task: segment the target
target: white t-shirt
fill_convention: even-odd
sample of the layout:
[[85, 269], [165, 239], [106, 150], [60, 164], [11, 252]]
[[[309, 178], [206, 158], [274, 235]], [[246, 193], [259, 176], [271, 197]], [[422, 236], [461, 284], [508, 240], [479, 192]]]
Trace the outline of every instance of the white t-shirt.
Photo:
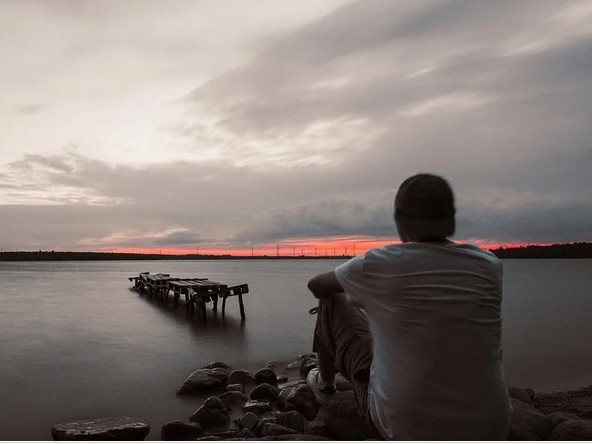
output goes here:
[[374, 424], [385, 438], [405, 440], [486, 440], [507, 439], [509, 430], [509, 402], [501, 356], [501, 336], [502, 264], [494, 255], [475, 246], [450, 242], [435, 243], [409, 242], [368, 251], [339, 266], [335, 271], [338, 280], [347, 295], [365, 306], [373, 341], [373, 361], [370, 374], [369, 393], [369, 408]]

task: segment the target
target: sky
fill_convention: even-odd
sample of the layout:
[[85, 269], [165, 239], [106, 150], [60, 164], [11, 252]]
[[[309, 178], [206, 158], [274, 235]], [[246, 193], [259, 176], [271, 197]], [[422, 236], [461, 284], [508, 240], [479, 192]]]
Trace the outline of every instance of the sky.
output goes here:
[[398, 240], [393, 221], [393, 198], [400, 183], [409, 176], [424, 171], [445, 176], [455, 190], [457, 213], [456, 239], [485, 246], [592, 241], [592, 55], [592, 1], [486, 0], [317, 0], [309, 3], [284, 0], [129, 0], [0, 0], [0, 250], [124, 251], [176, 253], [293, 254], [351, 254]]

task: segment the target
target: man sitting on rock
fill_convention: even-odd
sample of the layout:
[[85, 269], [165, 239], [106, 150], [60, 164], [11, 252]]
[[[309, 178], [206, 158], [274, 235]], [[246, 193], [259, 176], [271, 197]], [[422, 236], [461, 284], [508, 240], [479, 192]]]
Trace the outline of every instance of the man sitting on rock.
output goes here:
[[509, 430], [509, 401], [502, 363], [501, 338], [502, 264], [494, 255], [473, 245], [456, 243], [447, 239], [455, 232], [455, 210], [453, 193], [446, 179], [430, 174], [418, 174], [402, 182], [395, 199], [394, 219], [402, 243], [374, 249], [353, 258], [332, 271], [318, 275], [309, 281], [308, 287], [319, 301], [313, 348], [318, 354], [319, 366], [309, 373], [307, 381], [319, 403], [325, 402], [335, 391], [334, 377], [337, 371], [352, 382], [361, 416], [370, 419], [383, 438], [406, 440], [490, 440], [507, 439]]

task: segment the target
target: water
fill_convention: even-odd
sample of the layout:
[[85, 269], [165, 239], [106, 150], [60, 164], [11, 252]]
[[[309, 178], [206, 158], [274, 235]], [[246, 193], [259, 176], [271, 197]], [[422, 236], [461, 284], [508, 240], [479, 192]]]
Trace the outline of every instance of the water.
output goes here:
[[[243, 260], [229, 261], [0, 262], [0, 440], [48, 440], [52, 424], [73, 420], [114, 415], [132, 415], [146, 418], [153, 427], [148, 439], [158, 439], [161, 425], [169, 421], [187, 419], [198, 406], [196, 400], [175, 396], [176, 388], [193, 370], [210, 361], [221, 360], [234, 366], [254, 371], [268, 360], [288, 361], [310, 349], [314, 317], [307, 312], [316, 302], [306, 289], [307, 278], [333, 268], [342, 260]], [[592, 384], [592, 287], [591, 260], [506, 260], [505, 268], [504, 333], [504, 357], [509, 384], [543, 390], [569, 388]], [[163, 272], [178, 276], [201, 276], [231, 284], [249, 283], [250, 293], [244, 296], [247, 320], [241, 323], [237, 298], [228, 299], [225, 319], [209, 310], [207, 326], [198, 316], [188, 319], [180, 306], [176, 311], [131, 291], [128, 278], [142, 271]]]

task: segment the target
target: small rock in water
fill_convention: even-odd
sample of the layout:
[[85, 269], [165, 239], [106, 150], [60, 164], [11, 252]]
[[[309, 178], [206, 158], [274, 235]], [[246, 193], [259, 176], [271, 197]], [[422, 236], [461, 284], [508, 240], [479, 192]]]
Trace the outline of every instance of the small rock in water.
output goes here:
[[[306, 385], [299, 385], [293, 388], [285, 389], [280, 393], [278, 400], [278, 408], [283, 411], [296, 410], [310, 420], [314, 419], [320, 407], [320, 405], [315, 398], [310, 388]], [[286, 396], [283, 392], [288, 391]]]
[[243, 410], [246, 412], [252, 412], [256, 414], [261, 414], [272, 411], [271, 410], [271, 406], [269, 402], [257, 401], [249, 401], [243, 406]]
[[238, 406], [242, 407], [248, 400], [247, 396], [243, 392], [239, 391], [228, 391], [220, 395], [220, 399], [228, 406]]
[[277, 386], [266, 383], [262, 383], [255, 387], [251, 393], [250, 398], [254, 400], [265, 400], [276, 401], [280, 392], [279, 388]]
[[[197, 422], [204, 428], [208, 428], [225, 425], [229, 422], [228, 408], [224, 405], [223, 409], [217, 407], [218, 401], [223, 404], [223, 403], [218, 397], [217, 401], [211, 401], [209, 407], [205, 404], [200, 407], [189, 419], [192, 421]], [[210, 401], [212, 398], [208, 398]]]
[[198, 369], [191, 374], [182, 384], [177, 391], [177, 394], [187, 394], [191, 393], [196, 394], [201, 394], [211, 392], [211, 391], [225, 389], [228, 384], [228, 375], [218, 370], [208, 369]]
[[268, 368], [265, 368], [261, 369], [255, 373], [255, 380], [257, 384], [266, 383], [273, 384], [277, 384], [277, 378], [276, 374], [272, 369]]
[[201, 426], [196, 423], [189, 423], [177, 421], [165, 424], [162, 428], [161, 433], [161, 440], [173, 441], [188, 440], [193, 440], [199, 437], [201, 433]]
[[234, 384], [229, 384], [226, 389], [228, 391], [238, 391], [244, 393], [245, 393], [245, 390], [242, 384], [238, 383], [232, 383]]
[[254, 430], [258, 422], [258, 419], [256, 415], [252, 412], [248, 412], [239, 418], [238, 422], [241, 429], [245, 429]]
[[585, 420], [568, 420], [561, 423], [552, 431], [551, 438], [553, 440], [565, 441], [582, 440], [588, 441], [592, 440], [592, 420]]
[[98, 419], [84, 420], [66, 423], [57, 424], [52, 427], [51, 431], [53, 440], [143, 440], [149, 432], [150, 428], [147, 422], [143, 419], [132, 417], [107, 417]]
[[223, 362], [218, 361], [214, 361], [207, 364], [202, 367], [204, 369], [217, 369], [232, 370], [232, 368], [227, 364]]
[[235, 370], [230, 373], [229, 381], [231, 384], [240, 383], [251, 383], [255, 381], [255, 378], [246, 370]]

